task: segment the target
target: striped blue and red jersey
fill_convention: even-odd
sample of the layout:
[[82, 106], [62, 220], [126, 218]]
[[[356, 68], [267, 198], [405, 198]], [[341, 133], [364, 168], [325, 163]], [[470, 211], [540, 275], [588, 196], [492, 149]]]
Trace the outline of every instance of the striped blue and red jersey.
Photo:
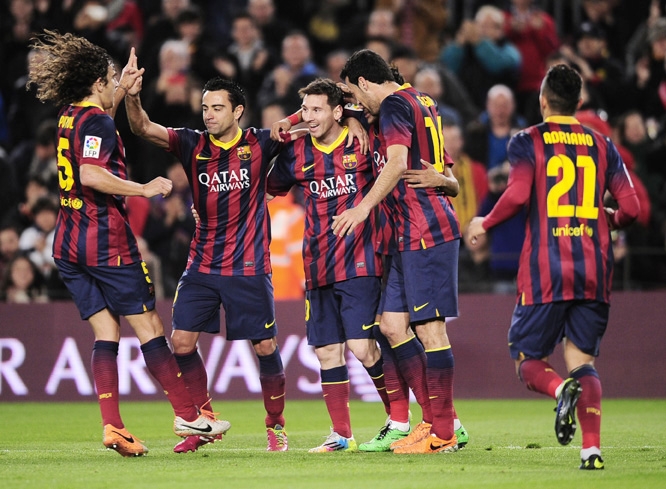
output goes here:
[[103, 193], [81, 184], [80, 175], [81, 166], [88, 164], [99, 166], [119, 178], [127, 179], [124, 147], [113, 120], [101, 107], [88, 103], [64, 106], [58, 116], [57, 141], [57, 163], [59, 172], [60, 206], [55, 231], [53, 250], [54, 258], [89, 266], [118, 266], [140, 262], [141, 258], [135, 237], [131, 230], [127, 216], [124, 197]]
[[266, 202], [266, 179], [270, 163], [282, 147], [281, 143], [271, 140], [269, 130], [251, 128], [244, 130], [239, 129], [234, 139], [226, 143], [218, 140], [206, 131], [199, 131], [183, 128], [169, 128], [169, 149], [182, 163], [191, 187], [194, 206], [200, 218], [190, 245], [187, 268], [201, 273], [228, 276], [251, 276], [271, 273], [269, 248], [270, 238], [270, 222]]
[[527, 206], [526, 235], [520, 257], [517, 281], [518, 303], [528, 305], [580, 299], [609, 302], [613, 269], [613, 255], [610, 228], [604, 209], [604, 196], [607, 190], [618, 200], [629, 199], [637, 201], [634, 188], [621, 157], [610, 139], [580, 124], [573, 116], [554, 116], [513, 136], [508, 147], [508, 155], [512, 167], [508, 187], [492, 211], [484, 220], [484, 228], [488, 229], [518, 212], [523, 205]]
[[[389, 194], [377, 205], [375, 250], [378, 254], [391, 255], [396, 249], [393, 233], [393, 222], [392, 215], [395, 204], [391, 193]], [[376, 124], [372, 124], [368, 129], [369, 147], [372, 152], [373, 164], [373, 175], [376, 180], [386, 164], [386, 148], [382, 137]]]
[[303, 256], [307, 290], [357, 277], [382, 275], [380, 256], [374, 251], [376, 223], [374, 213], [350, 235], [338, 238], [331, 230], [333, 216], [341, 214], [345, 210], [356, 206], [371, 188], [373, 181], [373, 162], [370, 154], [362, 155], [357, 139], [351, 147], [346, 147], [348, 131], [345, 127], [339, 137], [331, 145], [323, 146], [308, 134], [289, 145], [280, 153], [269, 176], [268, 190], [271, 195], [285, 195], [294, 184], [303, 187], [306, 213], [303, 246]]
[[[402, 145], [408, 148], [408, 169], [424, 169], [420, 159], [430, 162], [441, 172], [446, 159], [441, 129], [441, 118], [438, 114], [436, 104], [432, 98], [406, 84], [382, 101], [379, 115], [380, 131], [387, 148], [394, 145]], [[391, 192], [395, 203], [393, 211], [394, 234], [399, 251], [426, 249], [461, 237], [458, 219], [449, 198], [436, 188], [410, 188], [401, 180]]]

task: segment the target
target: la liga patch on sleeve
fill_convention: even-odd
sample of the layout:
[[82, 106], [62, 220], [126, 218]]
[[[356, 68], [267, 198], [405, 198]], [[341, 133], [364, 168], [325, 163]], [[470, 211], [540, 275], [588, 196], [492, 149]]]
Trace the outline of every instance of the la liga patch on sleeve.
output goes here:
[[83, 158], [97, 158], [99, 157], [102, 140], [103, 139], [95, 136], [90, 136], [86, 135], [84, 140], [83, 151]]

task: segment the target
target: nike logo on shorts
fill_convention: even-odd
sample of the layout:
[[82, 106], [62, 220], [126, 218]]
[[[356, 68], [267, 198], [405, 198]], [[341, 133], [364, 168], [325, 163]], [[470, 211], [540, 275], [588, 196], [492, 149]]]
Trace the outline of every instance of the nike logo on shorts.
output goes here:
[[368, 330], [372, 328], [374, 325], [374, 323], [372, 323], [368, 325], [362, 325], [362, 329], [364, 330]]
[[275, 318], [272, 322], [268, 323], [265, 324], [265, 328], [268, 329], [274, 326], [275, 322]]
[[426, 303], [420, 306], [414, 306], [413, 308], [414, 312], [418, 312], [419, 311], [425, 307], [430, 303], [428, 302], [426, 302]]

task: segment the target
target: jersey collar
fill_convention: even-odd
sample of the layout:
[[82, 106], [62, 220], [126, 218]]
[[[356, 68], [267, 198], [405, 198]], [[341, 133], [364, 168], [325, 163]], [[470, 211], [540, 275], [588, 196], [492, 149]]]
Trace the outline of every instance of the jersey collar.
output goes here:
[[324, 145], [318, 142], [316, 138], [312, 137], [314, 147], [323, 153], [329, 154], [343, 142], [347, 138], [348, 132], [348, 127], [344, 126], [339, 136], [335, 141], [328, 145]]
[[99, 105], [88, 101], [83, 101], [81, 102], [71, 104], [72, 106], [83, 107], [96, 107], [103, 111], [105, 110]]
[[577, 124], [581, 124], [575, 117], [571, 116], [553, 115], [555, 116], [550, 116], [546, 118], [544, 122], [550, 122], [560, 124], [566, 124], [570, 125]]
[[239, 127], [236, 136], [232, 140], [228, 142], [223, 142], [217, 139], [211, 134], [209, 134], [209, 138], [212, 143], [217, 146], [225, 150], [228, 150], [239, 142], [242, 136], [243, 132]]

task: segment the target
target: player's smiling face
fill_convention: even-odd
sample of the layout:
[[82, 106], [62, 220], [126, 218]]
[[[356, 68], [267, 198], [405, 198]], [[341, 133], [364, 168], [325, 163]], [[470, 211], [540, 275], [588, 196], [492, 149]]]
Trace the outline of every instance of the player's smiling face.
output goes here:
[[228, 92], [224, 90], [208, 91], [203, 94], [202, 105], [203, 120], [209, 133], [218, 139], [223, 139], [227, 135], [235, 136], [238, 122], [243, 111], [243, 106], [238, 105], [234, 110], [230, 101]]
[[311, 135], [324, 144], [330, 144], [337, 138], [342, 129], [338, 121], [342, 115], [342, 109], [339, 105], [333, 108], [329, 105], [327, 96], [322, 94], [308, 94], [303, 98], [303, 102], [301, 107], [303, 120], [307, 125]]

